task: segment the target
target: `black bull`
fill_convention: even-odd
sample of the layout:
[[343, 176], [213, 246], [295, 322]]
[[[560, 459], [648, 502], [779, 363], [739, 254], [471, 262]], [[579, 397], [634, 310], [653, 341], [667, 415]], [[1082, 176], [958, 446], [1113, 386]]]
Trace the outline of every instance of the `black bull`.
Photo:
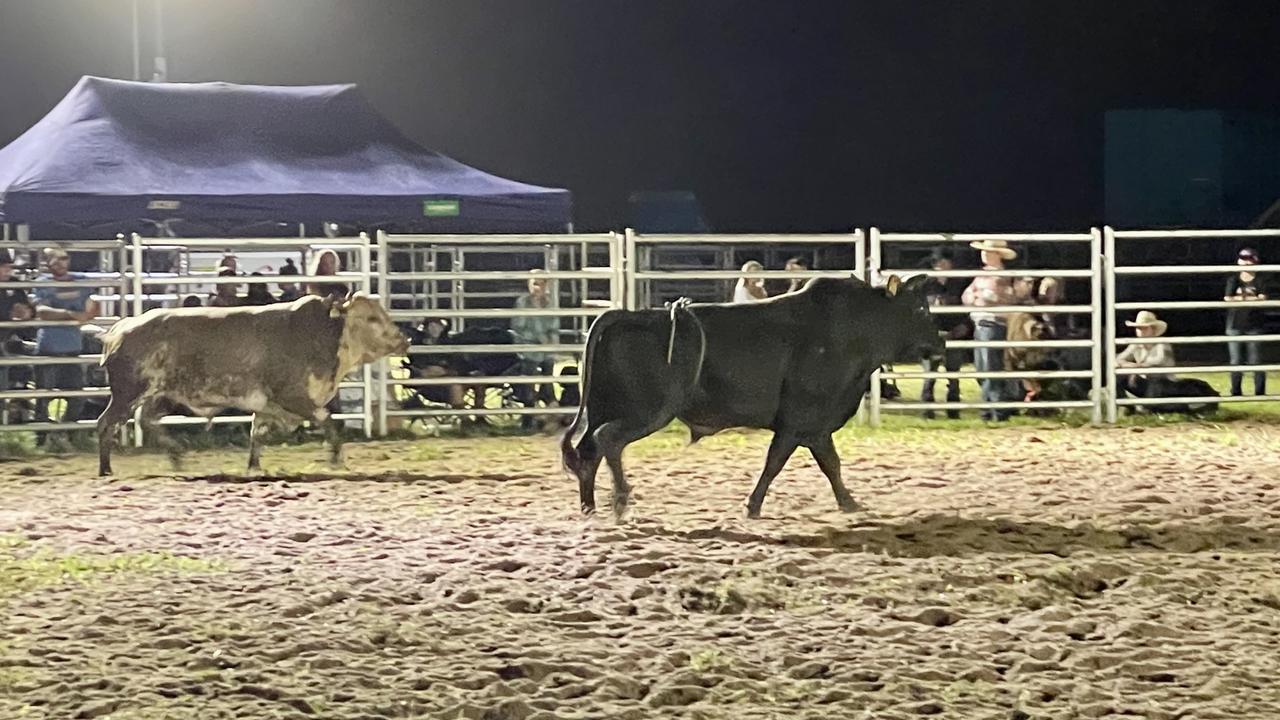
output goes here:
[[841, 480], [840, 461], [831, 436], [856, 413], [874, 371], [885, 363], [940, 356], [945, 346], [931, 318], [924, 290], [927, 278], [920, 276], [901, 284], [895, 276], [881, 290], [855, 279], [814, 279], [800, 292], [750, 304], [673, 305], [669, 310], [609, 311], [592, 324], [585, 349], [582, 403], [572, 424], [561, 441], [564, 466], [578, 479], [583, 513], [595, 511], [595, 476], [602, 460], [608, 462], [613, 482], [613, 508], [621, 516], [631, 494], [620, 460], [625, 447], [679, 419], [690, 428], [693, 440], [733, 427], [770, 429], [774, 432], [763, 470], [747, 504], [749, 517], [757, 517], [770, 484], [798, 446], [807, 447], [828, 479], [841, 510], [852, 511], [857, 506]]

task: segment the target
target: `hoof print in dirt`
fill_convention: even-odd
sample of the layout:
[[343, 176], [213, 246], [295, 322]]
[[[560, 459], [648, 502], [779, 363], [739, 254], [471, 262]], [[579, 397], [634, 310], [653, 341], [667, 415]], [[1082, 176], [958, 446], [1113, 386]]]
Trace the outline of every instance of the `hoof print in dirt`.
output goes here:
[[649, 695], [648, 704], [654, 708], [690, 705], [706, 697], [709, 692], [706, 688], [695, 686], [682, 685], [661, 687], [655, 690]]

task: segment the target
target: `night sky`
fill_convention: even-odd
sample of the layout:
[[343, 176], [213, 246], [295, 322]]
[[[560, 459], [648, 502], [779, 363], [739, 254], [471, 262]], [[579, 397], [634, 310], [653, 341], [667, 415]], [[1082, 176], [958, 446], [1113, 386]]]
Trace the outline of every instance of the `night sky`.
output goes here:
[[[1134, 0], [881, 1], [567, 0], [348, 1], [316, 0], [166, 0], [165, 42], [171, 80], [276, 84], [354, 83], [413, 140], [497, 175], [573, 190], [578, 230], [619, 229], [627, 224], [627, 195], [639, 189], [690, 189], [697, 193], [717, 231], [836, 231], [876, 224], [887, 229], [1077, 230], [1102, 221], [1102, 112], [1109, 108], [1148, 107], [1275, 109], [1280, 105], [1280, 11], [1275, 0], [1186, 2]], [[9, 142], [47, 112], [84, 73], [129, 79], [132, 73], [129, 0], [0, 0], [0, 144]], [[143, 0], [143, 78], [150, 78], [153, 0]]]

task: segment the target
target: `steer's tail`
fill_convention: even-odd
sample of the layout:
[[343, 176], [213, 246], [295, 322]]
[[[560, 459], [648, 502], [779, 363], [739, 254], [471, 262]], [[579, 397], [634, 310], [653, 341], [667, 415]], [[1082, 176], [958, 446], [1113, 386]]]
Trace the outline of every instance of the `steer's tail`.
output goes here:
[[[593, 431], [609, 418], [591, 417], [591, 400], [594, 394], [596, 355], [599, 345], [610, 328], [622, 320], [635, 317], [637, 313], [615, 310], [601, 315], [593, 324], [589, 332], [580, 372], [582, 387], [579, 407], [573, 421], [560, 438], [563, 466], [580, 480], [582, 471], [597, 458], [597, 449]], [[666, 363], [676, 375], [671, 378], [679, 388], [678, 395], [690, 391], [699, 381], [706, 348], [706, 339], [700, 322], [689, 308], [690, 302], [686, 297], [667, 305], [670, 325], [665, 352]], [[653, 315], [649, 315], [649, 321], [658, 319]]]
[[562, 462], [565, 468], [576, 477], [580, 475], [581, 470], [587, 462], [594, 458], [596, 450], [588, 416], [589, 399], [591, 395], [593, 358], [597, 347], [606, 330], [627, 315], [627, 311], [613, 310], [601, 315], [592, 325], [589, 331], [580, 369], [581, 389], [579, 405], [573, 421], [562, 435], [561, 440]]

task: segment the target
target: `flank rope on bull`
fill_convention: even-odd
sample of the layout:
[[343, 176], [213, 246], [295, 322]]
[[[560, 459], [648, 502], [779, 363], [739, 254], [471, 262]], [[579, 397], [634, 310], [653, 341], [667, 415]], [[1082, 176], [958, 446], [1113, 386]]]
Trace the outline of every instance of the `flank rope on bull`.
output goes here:
[[674, 347], [676, 332], [676, 316], [679, 311], [687, 308], [692, 304], [692, 300], [687, 297], [682, 297], [665, 304], [669, 312], [671, 326], [667, 354], [667, 362], [669, 366], [672, 364]]

